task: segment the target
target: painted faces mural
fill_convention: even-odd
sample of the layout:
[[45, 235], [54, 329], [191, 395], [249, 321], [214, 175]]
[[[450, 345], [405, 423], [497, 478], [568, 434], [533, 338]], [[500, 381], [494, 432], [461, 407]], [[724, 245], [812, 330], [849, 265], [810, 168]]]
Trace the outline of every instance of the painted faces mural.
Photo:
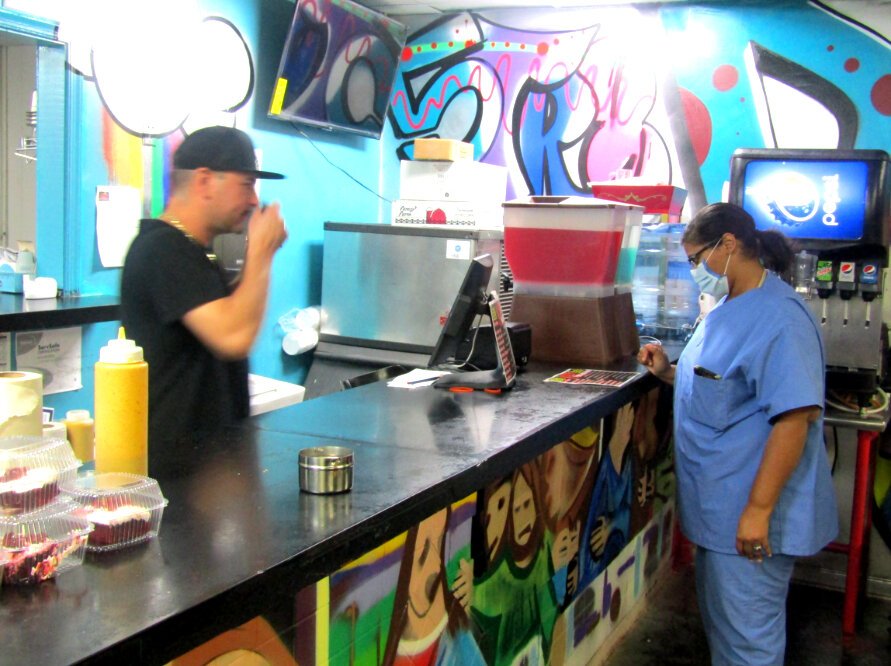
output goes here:
[[645, 591], [669, 552], [674, 521], [672, 468], [670, 457], [670, 395], [657, 388], [593, 427], [586, 428], [468, 498], [430, 516], [409, 531], [298, 595], [294, 651], [298, 662], [316, 663], [321, 655], [332, 664], [406, 665], [447, 664], [561, 664], [599, 645]]
[[445, 544], [451, 510], [445, 509], [418, 524], [407, 533], [394, 602], [394, 610], [382, 663], [387, 665], [404, 666], [443, 663], [482, 664], [483, 660], [470, 630], [470, 624], [464, 608], [447, 585], [447, 557]]

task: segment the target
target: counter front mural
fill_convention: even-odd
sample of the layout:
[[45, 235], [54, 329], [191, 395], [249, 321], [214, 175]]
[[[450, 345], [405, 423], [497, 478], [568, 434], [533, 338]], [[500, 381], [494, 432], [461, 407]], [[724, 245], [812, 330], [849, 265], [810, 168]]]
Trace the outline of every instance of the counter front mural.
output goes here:
[[606, 655], [609, 642], [670, 560], [675, 526], [673, 454], [671, 444], [671, 390], [657, 387], [603, 420], [583, 430], [469, 496], [442, 509], [313, 585], [274, 595], [264, 615], [224, 633], [173, 661], [170, 666], [197, 666], [250, 658], [244, 663], [361, 666], [588, 665], [594, 654]]
[[585, 663], [655, 580], [655, 574], [670, 552], [674, 521], [672, 460], [670, 446], [670, 401], [658, 387], [597, 425], [585, 429], [469, 497], [439, 511], [403, 534], [297, 595], [293, 651], [297, 663], [311, 663], [418, 666], [424, 664], [491, 665]]

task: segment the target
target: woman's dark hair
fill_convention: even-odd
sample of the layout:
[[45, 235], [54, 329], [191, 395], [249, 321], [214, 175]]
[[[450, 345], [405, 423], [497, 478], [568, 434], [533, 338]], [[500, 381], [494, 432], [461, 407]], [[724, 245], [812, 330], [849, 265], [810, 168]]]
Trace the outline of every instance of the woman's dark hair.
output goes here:
[[737, 205], [728, 203], [717, 203], [708, 205], [701, 209], [687, 226], [681, 242], [692, 245], [704, 245], [715, 244], [726, 233], [732, 233], [741, 244], [746, 255], [759, 258], [765, 267], [779, 274], [785, 273], [791, 266], [794, 259], [794, 250], [786, 236], [779, 232], [771, 230], [763, 231], [756, 229], [754, 221], [750, 214]]

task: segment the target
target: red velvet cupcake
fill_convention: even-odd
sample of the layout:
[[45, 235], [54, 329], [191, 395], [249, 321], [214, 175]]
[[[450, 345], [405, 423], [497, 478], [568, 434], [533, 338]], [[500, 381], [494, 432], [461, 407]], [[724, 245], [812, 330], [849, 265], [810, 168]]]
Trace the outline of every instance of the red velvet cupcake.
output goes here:
[[21, 515], [0, 517], [0, 564], [3, 584], [33, 584], [41, 582], [82, 563], [87, 537], [91, 529], [90, 523], [73, 515], [74, 506], [69, 503], [61, 502], [44, 510]]
[[167, 503], [156, 481], [144, 476], [122, 473], [105, 473], [79, 476], [74, 485], [65, 490], [80, 507], [76, 513], [94, 526], [86, 548], [91, 551], [107, 551], [138, 544], [154, 537], [159, 530], [163, 510]]
[[79, 463], [66, 439], [31, 437], [0, 438], [0, 515], [13, 515], [36, 511], [58, 500], [65, 487], [73, 483]]

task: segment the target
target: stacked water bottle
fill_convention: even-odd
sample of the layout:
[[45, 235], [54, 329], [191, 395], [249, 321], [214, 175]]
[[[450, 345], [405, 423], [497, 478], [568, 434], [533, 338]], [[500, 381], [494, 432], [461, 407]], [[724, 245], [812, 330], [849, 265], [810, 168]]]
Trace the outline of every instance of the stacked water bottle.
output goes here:
[[689, 263], [681, 242], [685, 226], [680, 221], [687, 193], [684, 189], [671, 185], [648, 182], [640, 178], [626, 177], [600, 183], [590, 183], [594, 197], [643, 207], [643, 218], [632, 282], [632, 296], [638, 331], [642, 335], [655, 337], [661, 340], [687, 340], [700, 313], [698, 289], [691, 276]]
[[687, 340], [699, 314], [698, 289], [691, 276], [689, 263], [681, 241], [684, 229], [683, 224], [662, 222], [659, 215], [645, 215], [645, 223], [642, 228], [634, 274], [632, 293], [639, 333], [665, 340]]

